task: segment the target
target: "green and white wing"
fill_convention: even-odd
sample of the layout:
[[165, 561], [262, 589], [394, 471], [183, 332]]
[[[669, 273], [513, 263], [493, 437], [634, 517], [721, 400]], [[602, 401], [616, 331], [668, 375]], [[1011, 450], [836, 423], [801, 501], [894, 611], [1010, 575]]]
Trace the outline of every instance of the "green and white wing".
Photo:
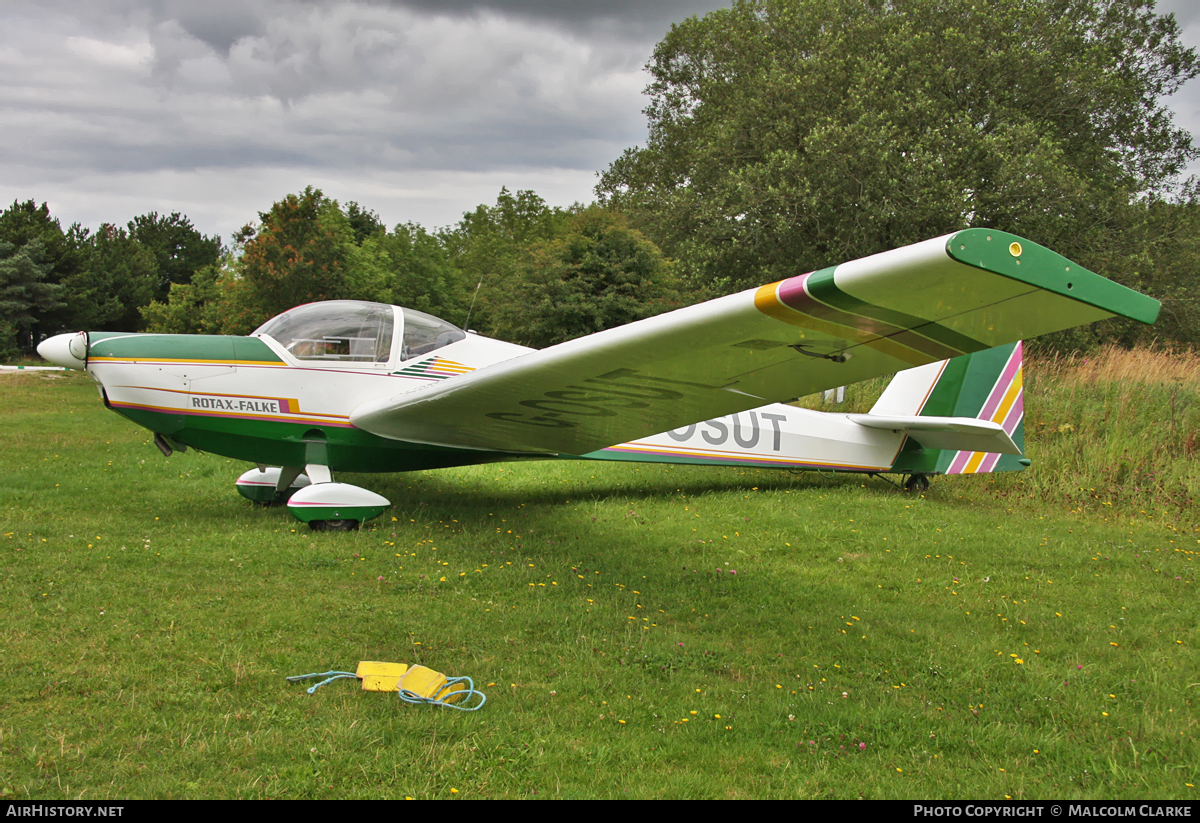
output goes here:
[[1158, 302], [1088, 271], [1046, 248], [1001, 231], [972, 229], [770, 284], [530, 353], [439, 384], [361, 405], [350, 417], [355, 426], [388, 438], [441, 445], [515, 452], [581, 454], [709, 419], [1115, 316], [1153, 323], [1159, 310]]

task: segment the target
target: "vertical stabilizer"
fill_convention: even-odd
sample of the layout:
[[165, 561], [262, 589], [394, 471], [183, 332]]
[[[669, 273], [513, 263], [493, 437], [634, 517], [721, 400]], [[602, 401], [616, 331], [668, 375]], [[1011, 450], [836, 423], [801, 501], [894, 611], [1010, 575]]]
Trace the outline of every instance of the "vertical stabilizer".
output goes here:
[[[899, 373], [870, 413], [974, 418], [998, 423], [1024, 452], [1022, 345], [1020, 341]], [[961, 474], [1023, 469], [1029, 463], [1021, 456], [979, 452], [925, 449], [910, 440], [894, 465], [894, 471], [921, 473]]]

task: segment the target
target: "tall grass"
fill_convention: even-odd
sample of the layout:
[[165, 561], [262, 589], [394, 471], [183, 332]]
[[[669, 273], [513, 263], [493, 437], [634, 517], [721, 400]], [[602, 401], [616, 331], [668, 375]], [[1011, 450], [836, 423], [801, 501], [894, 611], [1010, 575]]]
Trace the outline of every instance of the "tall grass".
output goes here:
[[1025, 366], [1026, 451], [1034, 465], [1018, 477], [997, 475], [976, 487], [1009, 496], [1042, 499], [1072, 510], [1118, 511], [1128, 515], [1162, 517], [1181, 524], [1198, 524], [1195, 502], [1200, 491], [1200, 355], [1161, 348], [1123, 349], [1109, 346], [1090, 353], [1027, 358]]

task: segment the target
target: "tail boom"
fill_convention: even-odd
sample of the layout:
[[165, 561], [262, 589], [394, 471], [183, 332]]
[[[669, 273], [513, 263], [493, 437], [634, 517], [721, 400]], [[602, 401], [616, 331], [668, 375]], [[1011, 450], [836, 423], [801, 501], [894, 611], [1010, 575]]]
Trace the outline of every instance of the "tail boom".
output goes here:
[[900, 372], [868, 414], [827, 413], [779, 404], [714, 419], [582, 455], [584, 459], [817, 470], [866, 473], [959, 474], [1024, 468], [1028, 461], [1022, 460], [1023, 434], [1022, 348], [1020, 342]]

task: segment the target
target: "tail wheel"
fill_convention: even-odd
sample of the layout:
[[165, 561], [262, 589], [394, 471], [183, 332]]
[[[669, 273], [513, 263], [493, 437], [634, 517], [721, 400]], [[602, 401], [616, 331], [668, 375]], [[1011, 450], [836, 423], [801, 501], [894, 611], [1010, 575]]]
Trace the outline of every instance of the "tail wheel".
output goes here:
[[905, 482], [904, 486], [905, 490], [911, 493], [920, 493], [929, 489], [930, 485], [930, 481], [928, 475], [920, 474], [912, 474]]

